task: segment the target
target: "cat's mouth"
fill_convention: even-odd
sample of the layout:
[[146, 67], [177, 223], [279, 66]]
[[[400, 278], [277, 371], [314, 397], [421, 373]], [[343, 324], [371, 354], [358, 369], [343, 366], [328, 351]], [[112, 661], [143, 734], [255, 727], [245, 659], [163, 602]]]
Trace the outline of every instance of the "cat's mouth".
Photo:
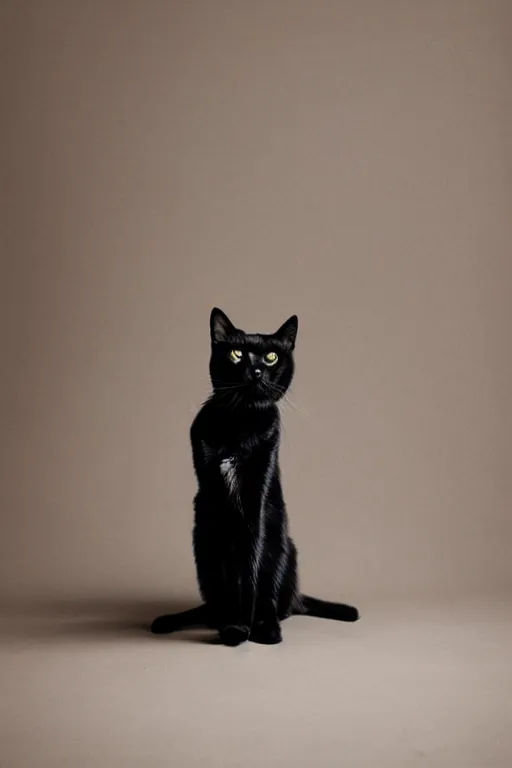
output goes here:
[[282, 395], [276, 387], [263, 380], [260, 380], [250, 385], [250, 392], [256, 399], [260, 401], [277, 402]]

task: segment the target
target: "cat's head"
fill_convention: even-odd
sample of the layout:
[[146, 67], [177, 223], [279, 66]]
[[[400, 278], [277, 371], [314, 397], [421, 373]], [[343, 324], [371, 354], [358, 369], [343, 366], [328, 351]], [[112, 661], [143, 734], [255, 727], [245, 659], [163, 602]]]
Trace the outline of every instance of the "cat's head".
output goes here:
[[291, 383], [294, 371], [293, 353], [298, 329], [298, 320], [295, 315], [291, 317], [273, 334], [249, 334], [235, 327], [223, 311], [214, 307], [211, 313], [210, 322], [212, 349], [210, 364], [210, 374], [215, 395], [229, 407], [241, 404], [263, 406], [276, 402], [284, 395]]

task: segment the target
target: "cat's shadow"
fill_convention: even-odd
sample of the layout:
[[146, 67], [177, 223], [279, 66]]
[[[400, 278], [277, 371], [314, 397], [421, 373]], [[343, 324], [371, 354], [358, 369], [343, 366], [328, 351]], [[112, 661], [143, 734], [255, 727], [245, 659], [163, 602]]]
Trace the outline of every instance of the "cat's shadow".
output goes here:
[[199, 598], [171, 597], [167, 599], [108, 597], [85, 597], [24, 601], [7, 601], [1, 605], [0, 643], [16, 643], [39, 644], [61, 642], [129, 642], [145, 640], [161, 641], [165, 640], [214, 643], [215, 639], [211, 631], [203, 630], [179, 632], [168, 635], [153, 635], [150, 631], [151, 623], [158, 615], [186, 610], [199, 604]]

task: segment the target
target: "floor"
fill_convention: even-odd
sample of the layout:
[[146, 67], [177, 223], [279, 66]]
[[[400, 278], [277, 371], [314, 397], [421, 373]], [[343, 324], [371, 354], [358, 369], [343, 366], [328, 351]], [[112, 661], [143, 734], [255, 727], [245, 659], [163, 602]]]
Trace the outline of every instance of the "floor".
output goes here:
[[274, 647], [247, 645], [233, 650], [213, 644], [208, 633], [199, 632], [159, 638], [146, 633], [146, 623], [168, 605], [145, 599], [62, 600], [56, 603], [20, 606], [6, 605], [2, 612], [0, 658], [0, 768], [174, 768], [293, 768], [414, 768], [510, 768], [512, 764], [512, 614], [510, 600], [447, 600], [419, 604], [405, 601], [361, 605], [363, 618], [354, 626], [300, 617], [284, 623], [284, 644]]

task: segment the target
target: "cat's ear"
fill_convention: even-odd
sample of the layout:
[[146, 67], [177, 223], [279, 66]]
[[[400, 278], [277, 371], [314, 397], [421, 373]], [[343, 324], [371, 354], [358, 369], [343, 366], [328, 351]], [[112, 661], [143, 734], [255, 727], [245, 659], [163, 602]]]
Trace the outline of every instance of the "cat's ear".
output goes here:
[[277, 338], [285, 344], [290, 350], [294, 350], [298, 328], [298, 317], [295, 314], [284, 323], [274, 335]]
[[236, 332], [236, 329], [224, 312], [218, 308], [214, 308], [211, 313], [210, 320], [210, 325], [211, 339], [212, 343], [216, 343], [226, 341], [229, 336]]

